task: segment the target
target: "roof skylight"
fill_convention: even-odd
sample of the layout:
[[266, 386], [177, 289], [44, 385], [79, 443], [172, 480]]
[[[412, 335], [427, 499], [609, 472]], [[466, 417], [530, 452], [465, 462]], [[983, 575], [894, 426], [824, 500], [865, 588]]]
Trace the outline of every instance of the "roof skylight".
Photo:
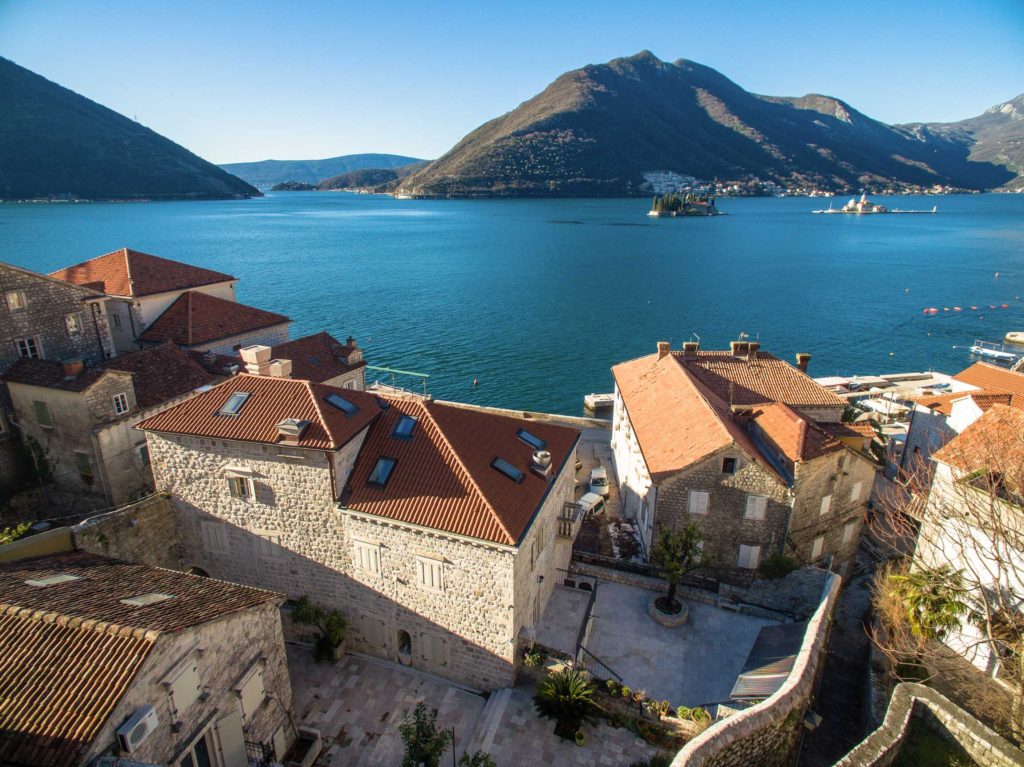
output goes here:
[[221, 408], [217, 411], [217, 415], [235, 417], [239, 415], [243, 407], [251, 393], [241, 391], [237, 391], [231, 395]]
[[358, 406], [354, 404], [339, 394], [332, 392], [325, 397], [326, 402], [333, 407], [343, 412], [346, 416], [350, 417], [355, 414], [359, 410]]
[[172, 595], [156, 592], [152, 592], [135, 597], [118, 600], [121, 603], [130, 606], [142, 607], [156, 604], [174, 598]]
[[411, 439], [418, 420], [416, 417], [402, 414], [392, 432], [392, 436], [402, 439]]
[[82, 577], [66, 573], [60, 573], [42, 578], [26, 580], [25, 584], [36, 587], [44, 587], [63, 583], [80, 579]]
[[541, 450], [545, 449], [547, 445], [546, 441], [521, 428], [517, 432], [517, 437], [524, 442], [536, 450]]
[[368, 480], [368, 484], [378, 486], [383, 488], [387, 483], [397, 462], [396, 459], [388, 457], [381, 457], [378, 460]]
[[517, 483], [521, 482], [524, 476], [524, 472], [517, 468], [507, 461], [497, 456], [491, 463], [491, 467], [503, 474]]

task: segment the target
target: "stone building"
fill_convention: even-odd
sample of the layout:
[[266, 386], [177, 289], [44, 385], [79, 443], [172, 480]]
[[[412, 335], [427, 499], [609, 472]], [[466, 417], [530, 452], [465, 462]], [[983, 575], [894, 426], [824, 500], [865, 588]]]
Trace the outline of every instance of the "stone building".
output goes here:
[[306, 594], [321, 605], [342, 610], [351, 619], [351, 647], [485, 689], [510, 685], [518, 667], [520, 639], [534, 626], [570, 557], [576, 519], [571, 515], [577, 430], [415, 399], [390, 398], [288, 378], [245, 373], [139, 424], [147, 436], [158, 488], [171, 493], [190, 564], [218, 577], [280, 590], [294, 597]]
[[351, 336], [342, 344], [325, 331], [283, 343], [273, 345], [270, 353], [271, 359], [290, 359], [292, 366], [291, 373], [293, 377], [340, 388], [365, 390], [365, 369], [367, 364], [363, 357], [363, 353]]
[[65, 282], [91, 288], [108, 296], [107, 311], [116, 353], [120, 354], [140, 348], [139, 338], [185, 291], [192, 291], [234, 302], [237, 277], [129, 249], [118, 250], [54, 272], [49, 276]]
[[80, 361], [62, 363], [51, 360], [21, 359], [5, 375], [16, 420], [23, 435], [38, 444], [50, 468], [55, 486], [80, 495], [79, 502], [94, 508], [123, 504], [152, 491], [153, 486], [145, 437], [131, 427], [158, 410], [182, 400], [218, 380], [180, 350], [169, 344], [84, 366]]
[[801, 355], [800, 370], [761, 350], [757, 342], [733, 342], [730, 351], [703, 351], [697, 343], [686, 343], [682, 352], [672, 352], [666, 342], [658, 343], [658, 353], [619, 364], [612, 369], [616, 386], [612, 446], [625, 514], [637, 520], [648, 555], [660, 527], [679, 530], [692, 520], [702, 528], [706, 569], [722, 580], [744, 582], [751, 580], [762, 563], [774, 553], [783, 553], [803, 563], [835, 564], [841, 573], [856, 550], [876, 468], [868, 450], [873, 433], [868, 426], [841, 423], [844, 402], [805, 375], [809, 355]]
[[152, 765], [246, 767], [248, 747], [282, 759], [294, 736], [289, 717], [291, 694], [279, 609], [284, 597], [274, 593], [76, 551], [0, 564], [0, 678], [5, 680], [0, 718], [0, 762], [25, 767], [78, 767], [104, 755], [122, 756], [134, 763]]

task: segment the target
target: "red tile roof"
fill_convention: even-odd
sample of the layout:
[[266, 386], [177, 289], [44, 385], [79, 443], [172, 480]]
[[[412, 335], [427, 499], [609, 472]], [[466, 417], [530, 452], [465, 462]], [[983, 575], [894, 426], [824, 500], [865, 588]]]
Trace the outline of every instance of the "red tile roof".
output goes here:
[[[390, 405], [368, 434], [349, 480], [343, 504], [352, 510], [505, 545], [517, 545], [542, 503], [553, 480], [573, 454], [580, 433], [575, 429], [428, 401], [407, 399], [388, 401]], [[552, 470], [547, 478], [529, 470], [534, 449], [516, 436], [520, 428], [545, 441], [552, 458]], [[380, 457], [390, 457], [397, 461], [385, 488], [368, 485], [368, 480]], [[403, 413], [418, 418], [411, 440], [393, 436], [394, 428]], [[504, 459], [525, 474], [518, 484], [490, 466], [495, 457]]]
[[[136, 428], [151, 431], [272, 444], [280, 442], [277, 426], [283, 419], [292, 418], [311, 421], [296, 446], [321, 450], [335, 450], [348, 442], [373, 421], [381, 411], [376, 397], [366, 392], [336, 388], [301, 380], [253, 375], [242, 373], [207, 391], [141, 422]], [[235, 392], [246, 392], [250, 395], [237, 417], [216, 414]], [[359, 407], [358, 411], [350, 417], [326, 402], [326, 397], [334, 392]]]
[[[980, 409], [986, 410], [993, 404], [1011, 404], [1013, 397], [1012, 393], [991, 389], [981, 389], [983, 390], [938, 394], [931, 394], [915, 398], [913, 401], [929, 409], [947, 416], [952, 414], [953, 403], [966, 399], [973, 399]], [[1024, 407], [1024, 397], [1020, 397], [1021, 402]]]
[[756, 408], [753, 415], [753, 421], [771, 441], [790, 461], [797, 462], [809, 461], [834, 451], [843, 449], [842, 444], [814, 422], [800, 414], [784, 403], [776, 402]]
[[987, 392], [997, 392], [1008, 393], [1012, 395], [1011, 405], [1015, 407], [1024, 408], [1024, 373], [1011, 371], [986, 362], [978, 362], [954, 376], [955, 380], [975, 386]]
[[995, 404], [980, 417], [933, 455], [934, 460], [971, 472], [981, 470], [1001, 474], [1007, 487], [1016, 492], [1024, 488], [1024, 409], [999, 404]]
[[71, 378], [65, 377], [63, 363], [47, 360], [18, 360], [3, 377], [12, 382], [82, 393], [101, 379], [106, 372], [113, 371], [131, 374], [138, 407], [145, 410], [178, 397], [214, 381], [214, 377], [183, 352], [169, 343], [155, 348], [129, 353], [84, 369], [80, 374]]
[[54, 272], [49, 276], [75, 284], [100, 289], [110, 295], [125, 297], [138, 297], [222, 282], [236, 280], [234, 276], [129, 249], [124, 248]]
[[195, 291], [186, 291], [173, 302], [146, 330], [139, 338], [144, 342], [158, 342], [168, 341], [187, 347], [231, 337], [290, 322], [289, 317]]
[[323, 382], [367, 364], [363, 359], [349, 365], [348, 358], [359, 349], [354, 345], [342, 344], [325, 331], [277, 345], [272, 347], [271, 357], [275, 359], [287, 359], [292, 361], [292, 376], [317, 382]]

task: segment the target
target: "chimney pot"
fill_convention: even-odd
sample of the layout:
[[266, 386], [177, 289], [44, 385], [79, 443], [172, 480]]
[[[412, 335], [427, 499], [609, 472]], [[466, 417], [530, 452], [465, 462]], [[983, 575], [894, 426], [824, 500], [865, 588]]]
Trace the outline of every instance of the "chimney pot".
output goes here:
[[684, 358], [695, 358], [699, 350], [700, 346], [699, 342], [687, 341], [689, 342], [684, 342], [683, 347]]
[[746, 355], [749, 347], [749, 343], [745, 341], [730, 341], [730, 351], [733, 356], [740, 357]]
[[668, 355], [670, 351], [670, 343], [666, 341], [657, 341], [658, 360], [662, 359]]
[[747, 351], [747, 355], [748, 361], [753, 362], [757, 360], [757, 356], [760, 346], [760, 342], [748, 342]]
[[265, 374], [272, 377], [285, 378], [290, 378], [292, 369], [292, 361], [289, 359], [273, 359], [266, 364], [267, 370]]
[[797, 369], [806, 374], [812, 355], [808, 353], [797, 353], [796, 355]]

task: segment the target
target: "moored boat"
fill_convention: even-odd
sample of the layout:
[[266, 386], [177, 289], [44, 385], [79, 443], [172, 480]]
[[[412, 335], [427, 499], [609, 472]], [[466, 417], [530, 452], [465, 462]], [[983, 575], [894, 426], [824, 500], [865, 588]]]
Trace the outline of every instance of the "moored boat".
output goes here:
[[987, 342], [976, 339], [970, 348], [971, 353], [986, 358], [1009, 363], [1015, 362], [1024, 355], [1014, 352], [1005, 350], [1005, 346], [992, 342]]

